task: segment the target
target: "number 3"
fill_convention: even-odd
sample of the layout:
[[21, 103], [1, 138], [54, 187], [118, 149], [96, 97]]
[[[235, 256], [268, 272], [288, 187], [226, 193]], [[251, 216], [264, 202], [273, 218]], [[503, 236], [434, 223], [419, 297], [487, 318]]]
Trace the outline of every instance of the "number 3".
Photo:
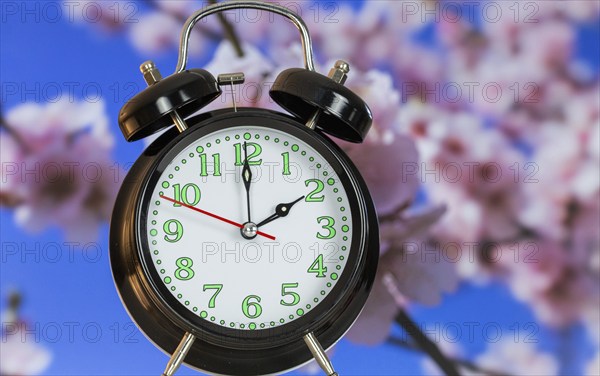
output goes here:
[[322, 216], [317, 218], [317, 221], [320, 225], [323, 220], [327, 221], [327, 224], [323, 225], [322, 228], [327, 230], [330, 232], [326, 235], [322, 235], [319, 231], [317, 234], [317, 238], [322, 239], [329, 239], [333, 238], [336, 234], [336, 230], [333, 227], [335, 223], [335, 221], [332, 217], [328, 216]]

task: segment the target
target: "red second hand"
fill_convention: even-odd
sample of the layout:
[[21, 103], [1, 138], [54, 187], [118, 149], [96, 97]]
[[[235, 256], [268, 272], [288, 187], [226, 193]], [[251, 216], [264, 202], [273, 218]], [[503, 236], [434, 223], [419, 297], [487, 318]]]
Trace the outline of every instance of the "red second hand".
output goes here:
[[[243, 225], [225, 218], [212, 213], [184, 203], [163, 195], [159, 195], [159, 197], [168, 201], [178, 204], [182, 206], [201, 213], [229, 224], [230, 224], [239, 228], [243, 228]], [[273, 236], [257, 230], [257, 234], [272, 240], [277, 239]]]

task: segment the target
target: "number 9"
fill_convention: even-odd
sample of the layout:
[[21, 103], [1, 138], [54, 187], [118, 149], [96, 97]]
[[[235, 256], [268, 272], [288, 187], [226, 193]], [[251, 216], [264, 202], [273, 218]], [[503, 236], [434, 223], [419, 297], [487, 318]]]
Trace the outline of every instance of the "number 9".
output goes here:
[[[166, 241], [171, 243], [179, 241], [183, 235], [183, 226], [178, 220], [172, 219], [166, 221], [163, 226], [163, 229], [166, 235], [163, 237]], [[171, 226], [174, 224], [176, 226]], [[172, 228], [175, 227], [175, 229]]]

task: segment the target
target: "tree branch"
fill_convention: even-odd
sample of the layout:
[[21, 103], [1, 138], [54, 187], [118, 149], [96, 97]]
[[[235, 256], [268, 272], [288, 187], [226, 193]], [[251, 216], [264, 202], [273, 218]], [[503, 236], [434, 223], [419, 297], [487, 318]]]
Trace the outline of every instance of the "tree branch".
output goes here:
[[[241, 45], [240, 39], [236, 33], [234, 28], [229, 21], [228, 21], [223, 13], [218, 13], [217, 16], [222, 27], [224, 31], [225, 36], [230, 42], [234, 48], [236, 52], [237, 56], [241, 58], [244, 57], [244, 52]], [[209, 0], [210, 5], [215, 4], [218, 2], [215, 0]]]
[[[225, 17], [223, 13], [219, 13], [217, 16], [222, 27], [224, 35], [231, 43], [238, 57], [244, 57], [244, 52], [240, 40], [234, 28]], [[197, 24], [195, 27], [199, 29], [201, 33], [213, 40], [218, 41], [222, 40], [224, 37], [216, 33], [201, 25]], [[145, 0], [145, 2], [150, 8], [166, 12], [166, 10], [162, 8], [153, 0]], [[180, 14], [167, 12], [172, 16], [182, 23], [186, 23], [187, 18]], [[217, 4], [216, 0], [210, 0], [209, 4]]]
[[[188, 19], [182, 15], [175, 13], [169, 12], [162, 8], [157, 4], [156, 4], [155, 0], [144, 0], [145, 4], [152, 9], [161, 11], [166, 13], [172, 16], [182, 23], [186, 23], [184, 22]], [[202, 25], [196, 24], [195, 28], [199, 29], [200, 32], [207, 37], [215, 41], [219, 41], [222, 40], [222, 36], [210, 30]]]
[[[510, 376], [504, 372], [500, 372], [484, 368], [468, 360], [462, 359], [452, 358], [448, 358], [448, 360], [454, 363], [458, 367], [462, 367], [471, 371], [485, 374], [489, 376]], [[400, 338], [391, 337], [386, 341], [390, 344], [398, 346], [408, 350], [421, 353], [423, 352], [420, 347], [413, 343]]]
[[424, 352], [429, 355], [445, 374], [449, 376], [459, 376], [460, 374], [454, 362], [448, 359], [441, 351], [436, 344], [432, 341], [420, 330], [416, 324], [403, 309], [400, 309], [396, 317], [395, 321], [402, 326], [407, 333], [412, 337], [418, 347]]
[[31, 148], [25, 141], [21, 135], [11, 126], [8, 123], [2, 114], [0, 109], [0, 129], [6, 130], [7, 134], [11, 136], [14, 140], [21, 148], [23, 152], [27, 154], [31, 152]]

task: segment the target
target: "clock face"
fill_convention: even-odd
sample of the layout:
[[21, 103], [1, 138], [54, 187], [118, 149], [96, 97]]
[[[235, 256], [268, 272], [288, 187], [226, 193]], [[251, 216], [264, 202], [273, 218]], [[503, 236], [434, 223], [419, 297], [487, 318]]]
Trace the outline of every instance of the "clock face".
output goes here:
[[265, 127], [249, 125], [226, 128], [206, 135], [192, 142], [168, 161], [161, 173], [147, 189], [147, 203], [142, 209], [140, 234], [149, 255], [147, 268], [153, 268], [161, 283], [177, 302], [195, 316], [222, 327], [248, 331], [267, 329], [288, 324], [310, 314], [329, 295], [345, 273], [352, 273], [345, 265], [350, 257], [352, 238], [352, 212], [348, 195], [338, 175], [325, 158], [307, 143], [288, 133]]

